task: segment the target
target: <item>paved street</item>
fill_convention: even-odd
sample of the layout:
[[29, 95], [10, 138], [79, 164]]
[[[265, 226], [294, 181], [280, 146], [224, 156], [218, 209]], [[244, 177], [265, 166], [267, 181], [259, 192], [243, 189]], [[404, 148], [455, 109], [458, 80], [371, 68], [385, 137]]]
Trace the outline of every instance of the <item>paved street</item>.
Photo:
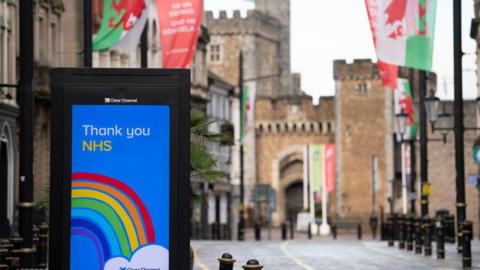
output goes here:
[[[249, 259], [254, 258], [259, 260], [266, 270], [280, 270], [343, 269], [441, 269], [461, 269], [461, 256], [456, 253], [454, 245], [450, 244], [446, 246], [447, 252], [445, 260], [437, 260], [435, 248], [432, 257], [417, 256], [413, 253], [398, 249], [397, 245], [393, 248], [388, 248], [386, 242], [366, 240], [358, 241], [351, 237], [341, 237], [337, 241], [329, 238], [319, 238], [311, 241], [307, 240], [301, 234], [297, 240], [283, 242], [278, 240], [256, 242], [252, 241], [239, 242], [235, 241], [191, 241], [197, 257], [194, 270], [218, 270], [218, 257], [225, 252], [231, 253], [237, 261], [233, 269], [242, 269], [241, 265]], [[472, 249], [474, 262], [474, 269], [480, 269], [480, 242], [474, 240]]]

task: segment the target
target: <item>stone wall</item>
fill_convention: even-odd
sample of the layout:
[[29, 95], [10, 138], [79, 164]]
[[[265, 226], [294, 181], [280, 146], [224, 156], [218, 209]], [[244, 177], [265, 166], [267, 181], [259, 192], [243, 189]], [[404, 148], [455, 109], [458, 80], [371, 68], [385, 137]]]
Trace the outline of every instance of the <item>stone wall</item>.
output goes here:
[[[279, 73], [278, 50], [281, 26], [277, 20], [258, 11], [254, 10], [249, 10], [246, 18], [241, 17], [239, 11], [234, 11], [232, 18], [228, 18], [225, 11], [221, 11], [218, 18], [215, 19], [212, 12], [206, 12], [205, 19], [205, 23], [209, 31], [211, 38], [210, 47], [208, 51], [208, 65], [211, 70], [226, 80], [229, 84], [238, 85], [239, 61], [239, 55], [241, 51], [244, 56], [244, 80], [251, 80], [256, 79], [257, 96], [277, 96], [280, 88], [278, 77], [270, 75], [275, 75]], [[220, 61], [211, 61], [211, 45], [220, 45]], [[259, 78], [269, 76], [268, 78], [259, 79]]]
[[311, 97], [307, 96], [273, 99], [265, 98], [259, 98], [256, 103], [256, 158], [257, 184], [270, 184], [276, 190], [277, 198], [276, 210], [273, 214], [273, 225], [277, 226], [287, 218], [286, 207], [286, 191], [289, 186], [303, 180], [303, 157], [304, 147], [309, 144], [329, 144], [334, 143], [334, 119], [329, 116], [333, 113], [321, 113], [327, 110], [320, 105], [314, 106]]

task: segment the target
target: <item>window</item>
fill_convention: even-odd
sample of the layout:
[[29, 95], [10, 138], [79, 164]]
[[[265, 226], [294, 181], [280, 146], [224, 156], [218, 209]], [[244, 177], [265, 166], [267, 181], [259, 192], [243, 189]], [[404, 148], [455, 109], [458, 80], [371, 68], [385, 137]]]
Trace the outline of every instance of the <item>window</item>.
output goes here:
[[366, 95], [368, 91], [368, 87], [367, 83], [363, 82], [361, 83], [359, 83], [358, 86], [358, 93], [364, 95], [365, 93]]
[[51, 43], [49, 47], [50, 47], [50, 54], [49, 52], [50, 58], [50, 65], [55, 67], [56, 65], [57, 67], [57, 28], [55, 24], [53, 22], [51, 25], [51, 39], [50, 41]]
[[211, 45], [210, 48], [210, 58], [211, 62], [219, 62], [220, 60], [220, 45]]

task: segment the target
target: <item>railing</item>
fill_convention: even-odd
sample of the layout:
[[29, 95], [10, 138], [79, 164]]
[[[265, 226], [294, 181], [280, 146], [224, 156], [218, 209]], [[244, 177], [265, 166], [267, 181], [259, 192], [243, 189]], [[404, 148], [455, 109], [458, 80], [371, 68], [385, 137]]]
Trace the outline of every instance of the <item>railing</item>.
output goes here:
[[[26, 268], [20, 268], [22, 257], [24, 250], [22, 250], [21, 245], [24, 240], [17, 235], [15, 235], [8, 239], [0, 240], [0, 270], [5, 270], [24, 269]], [[47, 269], [48, 240], [49, 227], [46, 223], [42, 223], [41, 225], [33, 227], [33, 239], [35, 252], [34, 254], [36, 263], [34, 268], [30, 268], [27, 270], [36, 270]]]

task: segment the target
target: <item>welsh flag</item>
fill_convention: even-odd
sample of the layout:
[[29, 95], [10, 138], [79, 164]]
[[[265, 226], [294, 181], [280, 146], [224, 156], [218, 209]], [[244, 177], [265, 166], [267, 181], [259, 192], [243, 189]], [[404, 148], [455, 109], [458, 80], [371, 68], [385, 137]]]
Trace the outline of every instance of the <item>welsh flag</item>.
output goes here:
[[256, 90], [256, 86], [255, 82], [247, 82], [244, 86], [242, 100], [241, 117], [241, 121], [240, 138], [242, 145], [244, 142], [245, 136], [250, 132], [254, 130], [255, 114], [255, 106]]
[[[377, 64], [379, 74], [382, 80], [382, 83], [385, 88], [396, 89], [397, 85], [398, 71], [398, 66], [386, 63], [378, 59]], [[377, 38], [377, 27], [378, 9], [378, 5], [380, 0], [365, 0], [371, 30], [374, 44], [376, 48]]]
[[407, 130], [404, 136], [404, 139], [409, 140], [414, 140], [416, 137], [418, 126], [418, 116], [414, 108], [413, 104], [411, 88], [408, 80], [399, 78], [398, 81], [398, 86], [395, 91], [394, 102], [394, 109], [396, 114], [401, 113], [402, 109], [408, 116], [408, 125]]
[[136, 49], [141, 35], [148, 18], [148, 8], [150, 4], [150, 0], [103, 0], [103, 17], [100, 29], [93, 41], [93, 51], [102, 51], [112, 49], [128, 51], [132, 51]]
[[432, 61], [434, 40], [435, 24], [437, 0], [379, 0], [377, 23], [377, 57], [382, 61], [392, 64], [428, 71], [432, 69]]

